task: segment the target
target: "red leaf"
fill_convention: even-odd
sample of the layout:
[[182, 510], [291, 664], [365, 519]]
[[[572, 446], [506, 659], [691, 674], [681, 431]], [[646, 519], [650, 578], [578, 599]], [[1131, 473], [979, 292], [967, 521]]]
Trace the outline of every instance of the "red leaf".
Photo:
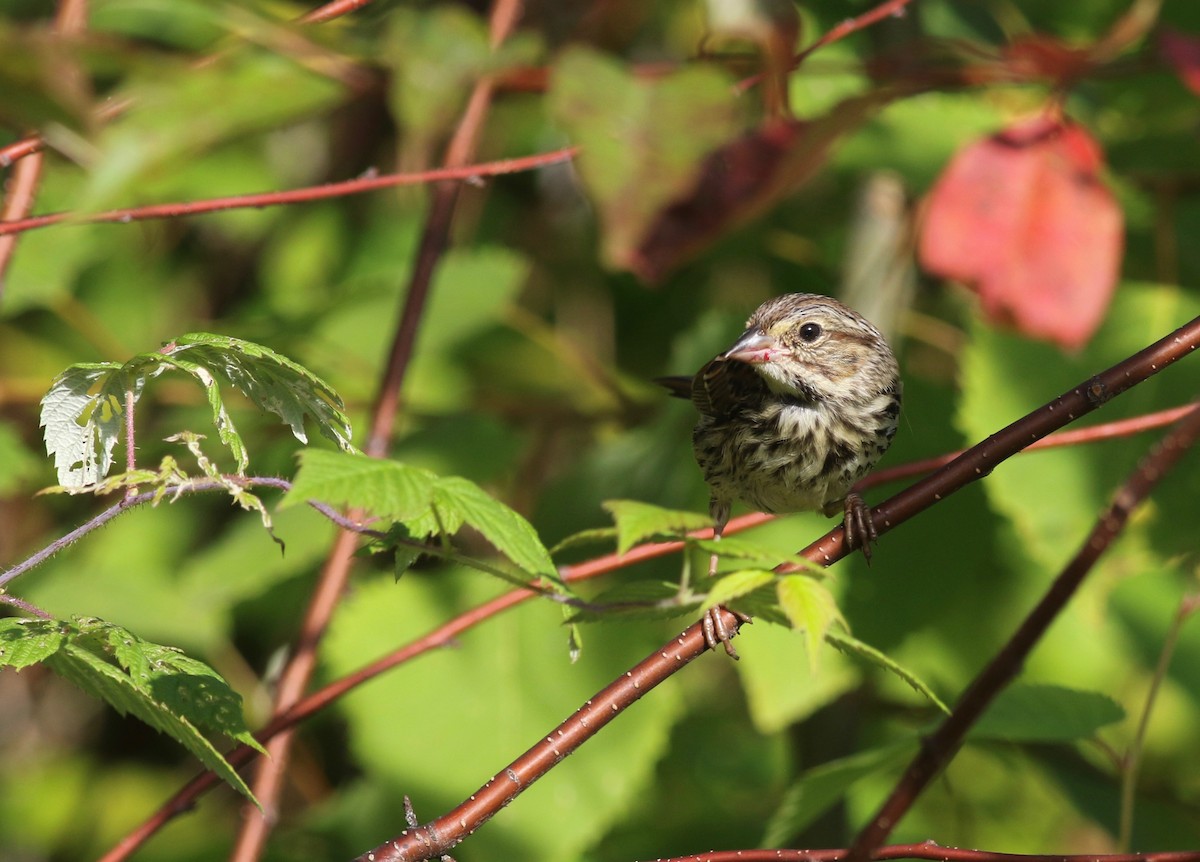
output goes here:
[[1183, 34], [1165, 28], [1158, 34], [1158, 47], [1162, 56], [1174, 69], [1185, 85], [1195, 93], [1200, 94], [1200, 38]]
[[1011, 321], [1021, 332], [1074, 348], [1085, 343], [1101, 322], [1117, 280], [1123, 244], [1123, 216], [1114, 198], [1097, 176], [1103, 162], [1101, 150], [1085, 129], [1069, 121], [1041, 117], [1024, 121], [960, 151], [937, 182], [928, 199], [919, 248], [921, 264], [931, 272], [971, 284], [979, 291], [984, 310], [992, 320]]

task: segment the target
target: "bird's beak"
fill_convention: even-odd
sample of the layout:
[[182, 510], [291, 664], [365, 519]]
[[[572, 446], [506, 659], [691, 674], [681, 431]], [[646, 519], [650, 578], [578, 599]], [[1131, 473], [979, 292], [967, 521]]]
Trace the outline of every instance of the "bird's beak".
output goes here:
[[743, 334], [733, 346], [723, 354], [723, 358], [753, 364], [761, 364], [771, 361], [785, 351], [775, 338], [756, 329], [752, 329]]

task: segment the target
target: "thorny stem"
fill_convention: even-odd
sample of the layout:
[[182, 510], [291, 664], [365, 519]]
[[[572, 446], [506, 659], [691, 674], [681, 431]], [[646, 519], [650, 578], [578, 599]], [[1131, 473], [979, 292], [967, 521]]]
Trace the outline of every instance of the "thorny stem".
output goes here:
[[1117, 493], [1074, 558], [1066, 566], [1008, 642], [969, 685], [949, 715], [923, 745], [883, 805], [856, 838], [846, 858], [847, 862], [868, 862], [929, 783], [955, 755], [969, 729], [1003, 688], [1018, 674], [1027, 657], [1100, 558], [1123, 529], [1134, 509], [1144, 500], [1162, 477], [1171, 470], [1200, 436], [1200, 407], [1196, 407], [1177, 423], [1140, 463]]
[[1144, 743], [1150, 719], [1161, 685], [1167, 674], [1177, 644], [1180, 631], [1188, 618], [1200, 609], [1200, 594], [1190, 594], [1182, 599], [1166, 636], [1159, 656], [1134, 737], [1122, 764], [1120, 818], [1117, 846], [1123, 850], [1129, 850], [1132, 840], [1136, 789]]

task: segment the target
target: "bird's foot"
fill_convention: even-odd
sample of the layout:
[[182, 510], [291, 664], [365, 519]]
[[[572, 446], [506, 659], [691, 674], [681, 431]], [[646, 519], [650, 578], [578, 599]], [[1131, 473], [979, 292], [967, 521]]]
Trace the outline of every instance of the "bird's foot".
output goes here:
[[870, 563], [873, 543], [878, 539], [878, 533], [873, 518], [870, 506], [856, 493], [851, 493], [846, 496], [844, 503], [844, 529], [847, 549], [852, 550], [861, 550], [868, 564]]
[[720, 644], [731, 659], [738, 660], [739, 656], [731, 641], [738, 631], [737, 627], [730, 629], [726, 624], [721, 611], [727, 611], [735, 617], [740, 625], [752, 622], [752, 618], [747, 615], [733, 609], [717, 606], [707, 611], [701, 621], [705, 643], [709, 649], [716, 650]]

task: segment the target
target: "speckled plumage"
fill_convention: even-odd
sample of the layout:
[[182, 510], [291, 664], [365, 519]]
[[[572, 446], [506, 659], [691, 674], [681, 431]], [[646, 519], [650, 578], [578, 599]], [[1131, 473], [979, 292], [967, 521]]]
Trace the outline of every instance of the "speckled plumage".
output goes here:
[[[897, 426], [902, 388], [895, 359], [883, 336], [865, 318], [830, 297], [790, 293], [765, 302], [748, 320], [746, 331], [731, 349], [710, 361], [687, 383], [667, 383], [676, 394], [689, 396], [701, 414], [693, 433], [695, 456], [712, 491], [711, 511], [719, 533], [724, 526], [735, 498], [756, 509], [774, 513], [816, 510], [831, 516], [841, 509], [854, 483], [865, 475], [889, 447]], [[867, 517], [866, 536], [849, 536], [867, 550], [874, 531]]]

